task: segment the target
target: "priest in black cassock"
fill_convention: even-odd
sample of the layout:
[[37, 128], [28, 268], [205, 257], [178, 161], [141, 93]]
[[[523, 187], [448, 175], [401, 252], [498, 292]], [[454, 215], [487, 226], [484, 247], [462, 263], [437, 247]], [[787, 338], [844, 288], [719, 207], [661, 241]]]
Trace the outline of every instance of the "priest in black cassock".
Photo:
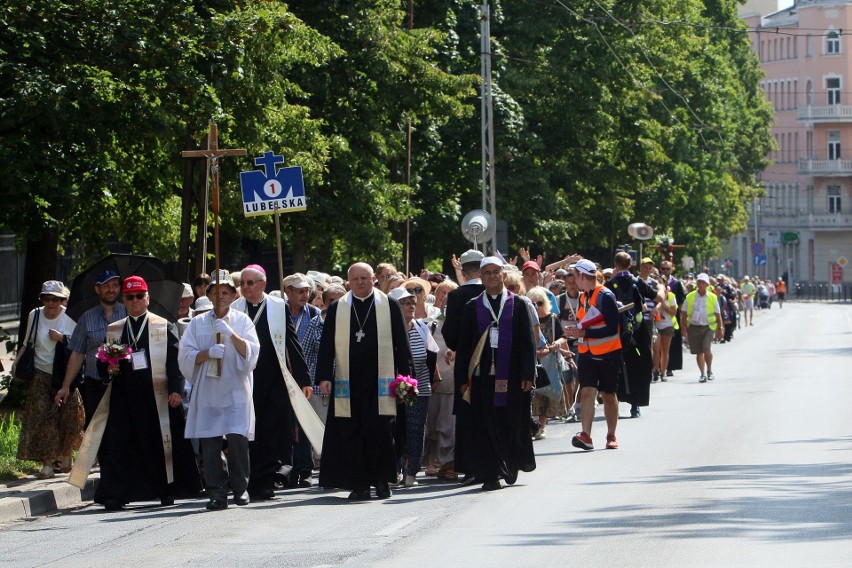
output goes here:
[[370, 486], [375, 487], [379, 499], [391, 497], [389, 484], [396, 481], [397, 473], [394, 443], [394, 418], [396, 414], [396, 399], [390, 397], [389, 384], [398, 375], [411, 375], [411, 353], [401, 308], [398, 303], [373, 287], [373, 268], [364, 263], [356, 263], [349, 268], [348, 277], [351, 291], [328, 308], [318, 354], [316, 380], [323, 395], [330, 398], [321, 460], [319, 485], [350, 490], [349, 500], [370, 500]]
[[[442, 335], [449, 350], [448, 355], [448, 361], [452, 360], [458, 348], [461, 320], [461, 315], [467, 302], [471, 299], [481, 294], [484, 290], [480, 277], [480, 264], [484, 257], [483, 253], [474, 248], [463, 253], [459, 259], [465, 282], [455, 290], [451, 291], [446, 298], [445, 320], [442, 328]], [[474, 442], [471, 436], [469, 405], [463, 402], [459, 390], [455, 388], [454, 413], [456, 417], [454, 457], [454, 471], [464, 474], [462, 485], [475, 482], [468, 456], [472, 453], [470, 447]]]
[[464, 404], [470, 404], [470, 435], [472, 440], [466, 460], [473, 475], [486, 491], [501, 489], [501, 478], [509, 484], [515, 483], [519, 471], [533, 471], [536, 466], [529, 426], [531, 419], [530, 393], [535, 375], [535, 350], [529, 314], [525, 302], [504, 288], [502, 261], [494, 256], [482, 259], [480, 276], [486, 291], [467, 302], [462, 313], [455, 367], [455, 382], [457, 390], [463, 394]]
[[[162, 505], [173, 505], [175, 495], [192, 495], [201, 492], [201, 482], [192, 446], [184, 437], [184, 417], [181, 405], [184, 379], [180, 372], [177, 358], [179, 340], [176, 327], [163, 318], [147, 311], [150, 300], [146, 282], [139, 276], [129, 276], [122, 284], [123, 299], [129, 316], [108, 326], [107, 338], [133, 349], [130, 358], [119, 362], [117, 368], [102, 362], [98, 364], [100, 376], [111, 379], [108, 390], [89, 426], [89, 430], [102, 428], [103, 436], [97, 452], [100, 465], [100, 478], [93, 501], [103, 504], [108, 511], [120, 509], [129, 502], [159, 499]], [[99, 412], [104, 420], [97, 419]]]
[[284, 300], [266, 294], [266, 271], [260, 266], [252, 263], [241, 271], [242, 297], [232, 304], [232, 309], [246, 313], [254, 323], [260, 345], [258, 361], [253, 373], [253, 388], [252, 395], [256, 419], [255, 426], [255, 439], [249, 443], [250, 461], [250, 473], [248, 492], [252, 500], [268, 500], [274, 498], [274, 486], [277, 472], [284, 466], [293, 465], [293, 409], [283, 374], [285, 365], [306, 398], [312, 395], [310, 376], [292, 320]]

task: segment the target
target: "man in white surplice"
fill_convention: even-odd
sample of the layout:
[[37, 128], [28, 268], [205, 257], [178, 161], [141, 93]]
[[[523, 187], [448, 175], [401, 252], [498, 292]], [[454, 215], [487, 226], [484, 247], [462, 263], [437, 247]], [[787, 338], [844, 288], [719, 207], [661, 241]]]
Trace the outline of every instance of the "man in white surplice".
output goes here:
[[[234, 502], [238, 505], [248, 504], [249, 457], [248, 442], [254, 439], [255, 417], [252, 398], [253, 370], [257, 362], [259, 343], [253, 322], [244, 313], [229, 308], [236, 297], [236, 289], [229, 275], [224, 272], [208, 286], [208, 294], [214, 301], [214, 310], [192, 319], [180, 341], [179, 360], [181, 372], [193, 386], [188, 410], [185, 437], [200, 439], [207, 493], [210, 499], [206, 507], [212, 511], [226, 508], [229, 485], [234, 494]], [[228, 439], [227, 464], [222, 453], [222, 436]]]

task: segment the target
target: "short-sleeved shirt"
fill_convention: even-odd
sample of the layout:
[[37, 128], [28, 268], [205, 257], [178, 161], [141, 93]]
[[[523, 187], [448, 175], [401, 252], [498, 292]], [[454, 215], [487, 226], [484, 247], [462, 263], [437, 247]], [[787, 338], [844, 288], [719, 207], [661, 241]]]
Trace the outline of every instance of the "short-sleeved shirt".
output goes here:
[[96, 356], [98, 347], [105, 342], [107, 328], [109, 324], [127, 317], [127, 312], [123, 303], [115, 303], [112, 316], [107, 320], [103, 307], [99, 305], [87, 311], [81, 316], [68, 345], [71, 350], [85, 355], [85, 364], [84, 377], [100, 380], [97, 370], [97, 360]]

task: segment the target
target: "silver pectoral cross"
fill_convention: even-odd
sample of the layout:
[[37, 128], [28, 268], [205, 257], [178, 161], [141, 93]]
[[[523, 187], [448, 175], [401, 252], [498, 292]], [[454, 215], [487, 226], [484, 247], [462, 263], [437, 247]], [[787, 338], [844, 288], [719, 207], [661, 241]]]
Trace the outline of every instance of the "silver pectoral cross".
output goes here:
[[356, 333], [355, 335], [357, 339], [357, 342], [361, 343], [360, 342], [366, 334], [361, 330], [359, 329]]

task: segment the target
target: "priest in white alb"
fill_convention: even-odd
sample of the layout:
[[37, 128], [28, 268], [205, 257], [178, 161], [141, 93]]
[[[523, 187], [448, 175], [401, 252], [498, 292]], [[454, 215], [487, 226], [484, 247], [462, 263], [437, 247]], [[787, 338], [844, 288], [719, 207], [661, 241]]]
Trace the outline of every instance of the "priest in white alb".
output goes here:
[[[199, 438], [210, 510], [226, 509], [229, 489], [233, 491], [235, 505], [249, 504], [248, 488], [249, 476], [249, 441], [255, 438], [255, 416], [252, 398], [252, 372], [258, 360], [259, 343], [253, 322], [243, 313], [230, 308], [236, 297], [236, 290], [230, 275], [219, 273], [208, 287], [208, 297], [212, 297], [214, 309], [192, 319], [181, 338], [179, 360], [181, 372], [193, 386], [187, 415], [186, 438]], [[228, 438], [227, 462], [222, 452], [223, 436]]]

